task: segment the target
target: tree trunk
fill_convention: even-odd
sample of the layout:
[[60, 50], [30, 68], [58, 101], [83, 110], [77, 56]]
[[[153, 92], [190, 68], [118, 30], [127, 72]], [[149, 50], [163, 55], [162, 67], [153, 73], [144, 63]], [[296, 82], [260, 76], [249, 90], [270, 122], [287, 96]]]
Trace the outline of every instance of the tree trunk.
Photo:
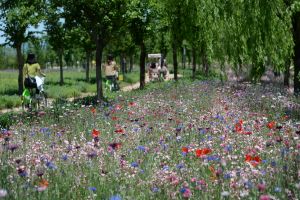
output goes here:
[[300, 36], [299, 38], [300, 32], [300, 12], [295, 12], [297, 13], [294, 13], [292, 18], [293, 28], [293, 37], [295, 46], [294, 47], [294, 59], [293, 57], [294, 65], [294, 94], [299, 97], [300, 93], [300, 79], [299, 75], [300, 67]]
[[186, 67], [186, 48], [184, 47], [181, 49], [183, 50], [182, 55], [182, 64], [184, 70]]
[[289, 81], [290, 77], [290, 65], [291, 63], [289, 59], [288, 59], [285, 64], [284, 79], [284, 86], [288, 87], [288, 89], [290, 85]]
[[205, 55], [205, 51], [202, 55], [202, 60], [203, 70], [205, 75], [208, 76], [209, 71], [209, 67], [206, 54]]
[[88, 50], [86, 53], [86, 82], [89, 82], [90, 78], [89, 76], [90, 64], [90, 58], [91, 54]]
[[99, 35], [97, 39], [96, 50], [96, 75], [97, 93], [97, 100], [99, 101], [103, 100], [103, 96], [102, 81], [102, 70], [101, 72], [102, 55], [104, 46], [102, 41], [101, 40], [100, 36]]
[[196, 77], [196, 49], [194, 46], [192, 49], [192, 78], [195, 79]]
[[130, 55], [130, 58], [129, 63], [130, 61], [129, 66], [130, 64], [129, 68], [129, 72], [132, 72], [133, 68], [133, 55]]
[[22, 95], [23, 91], [23, 67], [24, 63], [23, 62], [23, 58], [21, 48], [22, 45], [21, 44], [16, 47], [17, 54], [18, 68], [19, 73], [18, 78], [18, 94], [21, 95]]
[[62, 86], [64, 84], [63, 71], [63, 52], [61, 49], [59, 53], [59, 58], [60, 72], [60, 85]]
[[177, 81], [178, 79], [178, 69], [177, 54], [177, 46], [174, 42], [173, 45], [173, 50], [172, 48], [173, 52], [173, 58], [174, 72], [174, 80]]
[[140, 59], [140, 89], [144, 89], [145, 87], [145, 62], [146, 52], [146, 48], [144, 42], [142, 42], [140, 46], [141, 50]]

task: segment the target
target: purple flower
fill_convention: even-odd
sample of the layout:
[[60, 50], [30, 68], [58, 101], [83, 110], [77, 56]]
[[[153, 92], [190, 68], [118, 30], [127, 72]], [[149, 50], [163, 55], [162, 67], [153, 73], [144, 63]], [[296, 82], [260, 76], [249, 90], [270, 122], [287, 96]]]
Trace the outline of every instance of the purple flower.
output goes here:
[[7, 148], [9, 148], [7, 149], [13, 152], [17, 149], [18, 149], [19, 146], [16, 144], [9, 144]]
[[97, 155], [97, 153], [93, 151], [94, 152], [90, 152], [86, 155], [90, 158], [95, 158]]

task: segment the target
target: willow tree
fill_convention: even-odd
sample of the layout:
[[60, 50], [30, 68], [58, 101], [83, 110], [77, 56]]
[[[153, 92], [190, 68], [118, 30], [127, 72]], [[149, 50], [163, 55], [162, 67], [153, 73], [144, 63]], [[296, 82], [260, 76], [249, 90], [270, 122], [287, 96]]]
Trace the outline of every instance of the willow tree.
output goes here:
[[178, 81], [178, 59], [177, 52], [178, 54], [178, 49], [181, 45], [183, 41], [185, 32], [184, 29], [186, 12], [188, 12], [186, 4], [186, 0], [166, 0], [162, 2], [161, 3], [164, 9], [163, 10], [164, 16], [166, 20], [167, 26], [169, 30], [171, 42], [173, 58], [174, 74], [174, 79]]
[[290, 13], [292, 24], [292, 30], [294, 46], [293, 50], [294, 50], [293, 60], [294, 66], [294, 92], [296, 96], [299, 96], [300, 94], [300, 2], [296, 0], [287, 0], [283, 2], [285, 2], [285, 6], [287, 6], [290, 11]]
[[145, 74], [146, 70], [145, 70], [146, 48], [146, 41], [153, 32], [154, 29], [153, 24], [155, 17], [156, 9], [153, 3], [149, 0], [132, 0], [129, 4], [129, 8], [127, 12], [127, 18], [130, 32], [131, 32], [132, 37], [135, 44], [139, 46], [140, 50], [140, 89], [143, 89], [145, 86]]
[[4, 32], [4, 36], [6, 37], [6, 41], [5, 45], [8, 45], [16, 49], [19, 75], [18, 76], [18, 93], [21, 95], [23, 91], [23, 64], [24, 64], [22, 52], [22, 45], [27, 42], [30, 38], [34, 37], [34, 32], [27, 30], [32, 26], [36, 26], [42, 19], [42, 15], [40, 11], [42, 10], [44, 4], [44, 0], [20, 1], [2, 0], [0, 3], [0, 19], [2, 22], [0, 30]]

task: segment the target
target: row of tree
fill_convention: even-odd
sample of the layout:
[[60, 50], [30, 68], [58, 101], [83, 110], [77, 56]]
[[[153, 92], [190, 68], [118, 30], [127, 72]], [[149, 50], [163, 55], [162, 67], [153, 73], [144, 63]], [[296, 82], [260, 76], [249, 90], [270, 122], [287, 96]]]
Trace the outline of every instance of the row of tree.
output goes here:
[[147, 50], [158, 49], [165, 56], [171, 48], [173, 61], [175, 81], [177, 80], [178, 66], [178, 52], [184, 44], [191, 52], [194, 78], [196, 71], [196, 60], [200, 59], [203, 71], [208, 74], [212, 61], [218, 62], [221, 70], [225, 72], [225, 64], [228, 63], [238, 73], [241, 69], [250, 68], [252, 81], [258, 81], [264, 72], [267, 66], [271, 66], [277, 71], [283, 71], [285, 75], [285, 84], [288, 85], [291, 63], [294, 67], [294, 88], [295, 94], [300, 94], [300, 83], [299, 79], [300, 63], [300, 0], [275, 0], [271, 1], [255, 0], [165, 0], [160, 1], [156, 0], [33, 0], [29, 1], [15, 0], [2, 0], [0, 4], [1, 29], [7, 38], [7, 44], [16, 49], [18, 61], [19, 77], [19, 93], [23, 90], [22, 78], [23, 58], [21, 48], [34, 34], [27, 29], [41, 22], [44, 22], [48, 42], [56, 53], [61, 67], [61, 84], [63, 84], [63, 57], [68, 49], [81, 48], [87, 59], [87, 76], [90, 57], [95, 51], [96, 59], [96, 69], [97, 97], [100, 101], [103, 97], [101, 67], [103, 51], [112, 47], [128, 54], [133, 54], [137, 47], [140, 52], [140, 87], [145, 88], [145, 61]]

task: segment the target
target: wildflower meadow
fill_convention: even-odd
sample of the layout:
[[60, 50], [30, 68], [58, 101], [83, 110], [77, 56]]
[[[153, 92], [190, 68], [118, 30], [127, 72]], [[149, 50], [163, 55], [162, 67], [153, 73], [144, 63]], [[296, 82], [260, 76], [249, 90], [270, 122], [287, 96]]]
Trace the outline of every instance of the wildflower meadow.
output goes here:
[[0, 136], [0, 199], [107, 199], [114, 200], [137, 199], [258, 199], [262, 200], [279, 199], [300, 199], [300, 139], [299, 106], [295, 98], [274, 87], [266, 85], [252, 85], [244, 83], [237, 86], [228, 84], [224, 85], [215, 81], [198, 81], [192, 82], [183, 80], [178, 82], [166, 82], [142, 91], [134, 91], [125, 93], [119, 92], [114, 99], [106, 103], [90, 104], [70, 103], [55, 105], [47, 110], [34, 114], [15, 114], [11, 119], [15, 122], [9, 127], [2, 128]]

